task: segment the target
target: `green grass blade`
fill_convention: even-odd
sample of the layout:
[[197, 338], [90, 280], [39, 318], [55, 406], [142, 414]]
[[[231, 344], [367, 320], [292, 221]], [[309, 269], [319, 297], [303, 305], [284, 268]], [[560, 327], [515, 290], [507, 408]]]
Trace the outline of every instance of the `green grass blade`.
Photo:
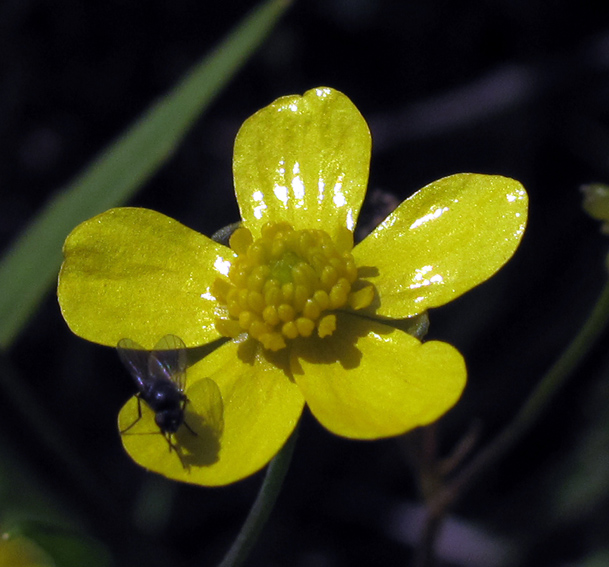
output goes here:
[[289, 0], [267, 0], [245, 18], [213, 52], [196, 65], [170, 93], [153, 105], [91, 163], [89, 167], [47, 204], [0, 261], [0, 348], [9, 348], [39, 304], [45, 293], [55, 280], [61, 261], [61, 248], [67, 234], [80, 222], [113, 206], [119, 205], [131, 197], [173, 153], [194, 122], [261, 43], [288, 6]]

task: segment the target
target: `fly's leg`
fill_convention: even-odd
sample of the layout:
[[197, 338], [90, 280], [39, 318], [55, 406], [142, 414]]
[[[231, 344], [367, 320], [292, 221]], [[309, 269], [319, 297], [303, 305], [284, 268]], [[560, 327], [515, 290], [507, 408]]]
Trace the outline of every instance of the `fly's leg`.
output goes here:
[[136, 394], [138, 405], [138, 416], [136, 420], [130, 425], [126, 428], [120, 431], [121, 434], [123, 434], [133, 427], [141, 418], [142, 417], [141, 404], [141, 399], [139, 395], [140, 394]]
[[185, 420], [183, 423], [184, 425], [189, 431], [192, 435], [197, 436], [199, 435], [189, 426], [189, 425]]
[[185, 470], [189, 469], [189, 468], [185, 463], [183, 459], [182, 455], [178, 446], [174, 444], [172, 440], [171, 439], [171, 435], [173, 434], [164, 434], [164, 436], [168, 443], [169, 447], [169, 452], [175, 451], [175, 452], [179, 459], [182, 466]]
[[[195, 436], [199, 436], [198, 435], [189, 425], [186, 421], [185, 419], [183, 422], [184, 426], [188, 429], [191, 434]], [[186, 406], [189, 401], [188, 398], [185, 398], [182, 405], [182, 411], [184, 411]]]

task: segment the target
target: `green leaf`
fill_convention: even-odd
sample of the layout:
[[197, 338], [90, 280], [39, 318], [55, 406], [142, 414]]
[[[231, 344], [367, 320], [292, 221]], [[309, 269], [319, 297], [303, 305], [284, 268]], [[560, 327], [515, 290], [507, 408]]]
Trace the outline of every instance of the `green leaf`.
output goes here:
[[71, 183], [56, 195], [37, 216], [0, 261], [0, 348], [9, 348], [32, 314], [55, 279], [61, 262], [61, 248], [67, 234], [79, 223], [109, 208], [124, 203], [169, 159], [194, 122], [262, 42], [289, 4], [289, 0], [267, 0], [244, 19], [213, 52], [196, 65], [169, 94], [153, 105], [104, 151]]
[[83, 534], [57, 526], [36, 521], [24, 521], [14, 529], [37, 544], [54, 561], [53, 565], [64, 567], [80, 567], [85, 565], [89, 567], [110, 567], [111, 563], [110, 554], [104, 545], [97, 540]]
[[8, 534], [5, 532], [0, 540], [0, 565], [14, 567], [55, 567], [55, 563], [53, 559], [40, 548], [36, 543], [25, 537], [18, 535]]

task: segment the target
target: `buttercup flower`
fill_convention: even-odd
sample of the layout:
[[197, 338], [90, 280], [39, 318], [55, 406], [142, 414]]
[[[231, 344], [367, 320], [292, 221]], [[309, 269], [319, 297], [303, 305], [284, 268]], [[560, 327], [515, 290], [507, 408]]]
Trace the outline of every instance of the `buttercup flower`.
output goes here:
[[[113, 347], [125, 336], [150, 349], [165, 334], [181, 336], [189, 350], [225, 337], [218, 348], [188, 368], [186, 421], [194, 433], [182, 426], [175, 437], [181, 459], [168, 450], [167, 443], [154, 424], [152, 412], [142, 403], [142, 419], [121, 437], [128, 453], [140, 464], [174, 479], [207, 485], [226, 484], [248, 476], [268, 463], [294, 430], [305, 404], [329, 431], [353, 439], [374, 439], [397, 435], [438, 419], [458, 401], [466, 381], [465, 363], [456, 348], [439, 341], [422, 342], [406, 330], [417, 323], [407, 320], [455, 298], [492, 276], [514, 253], [526, 226], [527, 194], [517, 181], [499, 176], [459, 174], [435, 181], [405, 201], [361, 243], [353, 246], [353, 232], [366, 190], [371, 142], [366, 122], [346, 96], [330, 88], [317, 88], [299, 96], [282, 97], [247, 120], [237, 135], [234, 153], [234, 183], [242, 221], [226, 247], [159, 213], [139, 208], [116, 208], [78, 225], [66, 241], [58, 292], [62, 313], [73, 332], [86, 339]], [[123, 431], [138, 418], [137, 401], [134, 397], [122, 408], [118, 423]]]

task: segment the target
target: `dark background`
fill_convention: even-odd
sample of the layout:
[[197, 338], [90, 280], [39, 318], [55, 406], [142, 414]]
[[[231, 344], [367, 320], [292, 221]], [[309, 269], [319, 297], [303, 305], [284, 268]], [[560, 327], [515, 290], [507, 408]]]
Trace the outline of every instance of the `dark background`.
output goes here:
[[[609, 182], [609, 9], [605, 3], [490, 0], [475, 2], [402, 2], [386, 0], [300, 0], [194, 128], [174, 157], [144, 188], [132, 204], [155, 208], [208, 235], [238, 218], [231, 177], [232, 140], [244, 119], [279, 96], [328, 85], [347, 93], [368, 121], [374, 138], [369, 191], [385, 191], [401, 199], [436, 178], [462, 171], [503, 174], [520, 180], [530, 192], [530, 225], [516, 257], [491, 281], [431, 315], [430, 338], [451, 342], [465, 355], [471, 377], [462, 401], [441, 421], [441, 448], [447, 452], [476, 419], [481, 425], [481, 443], [489, 440], [511, 417], [584, 320], [604, 282], [607, 244], [596, 223], [582, 213], [579, 185], [593, 181]], [[251, 2], [151, 2], [50, 0], [3, 0], [0, 4], [0, 243], [5, 249], [43, 204], [157, 97], [162, 95], [255, 4]], [[65, 447], [78, 454], [90, 472], [64, 465], [4, 392], [1, 405], [0, 526], [31, 517], [78, 526], [107, 545], [121, 566], [164, 548], [173, 564], [215, 565], [235, 535], [260, 485], [262, 474], [228, 487], [211, 489], [174, 484], [138, 468], [122, 451], [116, 425], [118, 411], [134, 387], [112, 350], [87, 343], [69, 333], [51, 294], [2, 366], [27, 388], [55, 423]], [[609, 546], [607, 491], [609, 487], [609, 377], [606, 333], [532, 433], [469, 492], [450, 516], [441, 550], [447, 565], [592, 565]], [[305, 413], [292, 465], [278, 503], [249, 564], [312, 567], [409, 564], [420, 509], [404, 441], [354, 442], [332, 436]], [[134, 535], [131, 519], [144, 500], [151, 509], [143, 513], [142, 538]], [[101, 483], [121, 504], [105, 511]]]

